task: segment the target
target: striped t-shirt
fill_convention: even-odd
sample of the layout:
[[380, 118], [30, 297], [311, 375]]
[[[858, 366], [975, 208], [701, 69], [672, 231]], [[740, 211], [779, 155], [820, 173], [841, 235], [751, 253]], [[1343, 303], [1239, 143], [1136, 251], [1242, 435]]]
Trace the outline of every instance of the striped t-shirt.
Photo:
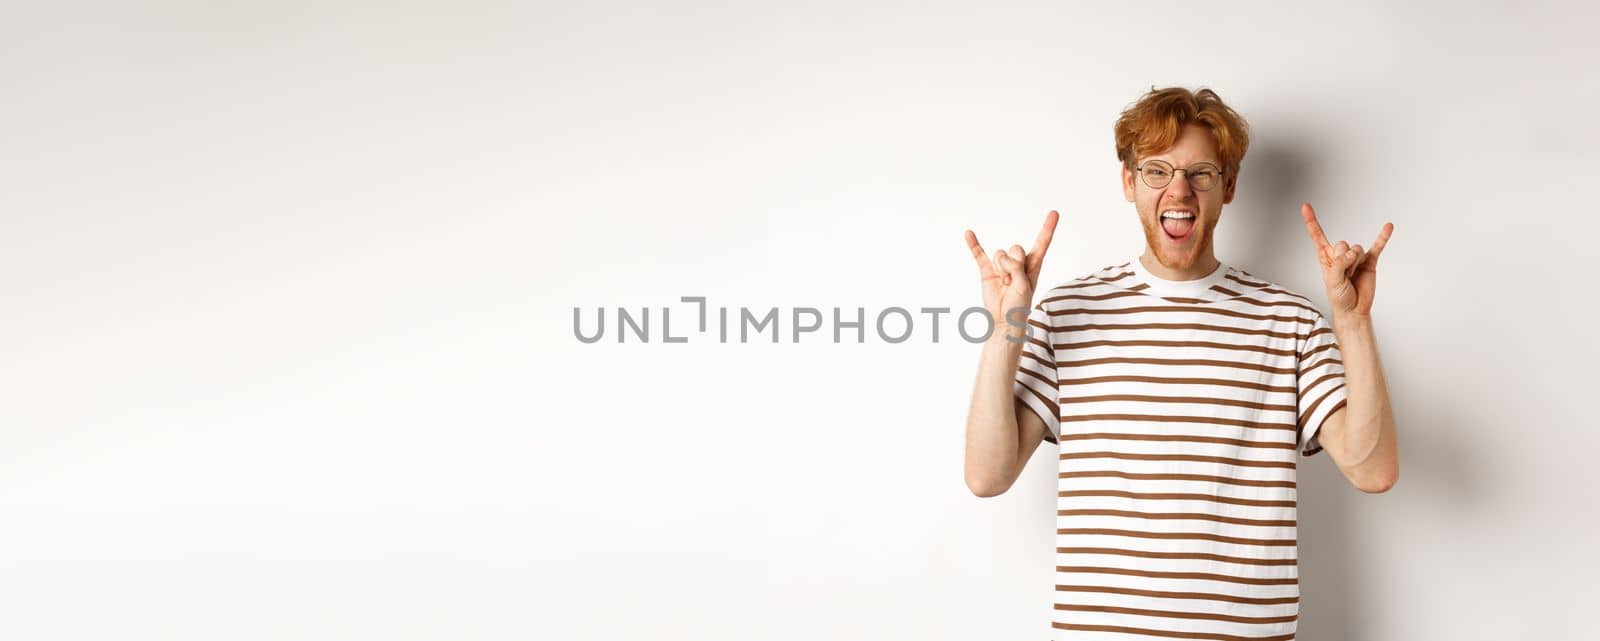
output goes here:
[[1296, 452], [1309, 456], [1321, 450], [1317, 432], [1325, 418], [1345, 404], [1344, 371], [1331, 325], [1308, 298], [1225, 264], [1197, 281], [1167, 281], [1151, 275], [1137, 259], [1102, 269], [1038, 295], [1013, 391], [1047, 424], [1046, 438], [1059, 446], [1053, 640], [1091, 641], [1142, 638], [1293, 640], [1299, 615], [1296, 513]]

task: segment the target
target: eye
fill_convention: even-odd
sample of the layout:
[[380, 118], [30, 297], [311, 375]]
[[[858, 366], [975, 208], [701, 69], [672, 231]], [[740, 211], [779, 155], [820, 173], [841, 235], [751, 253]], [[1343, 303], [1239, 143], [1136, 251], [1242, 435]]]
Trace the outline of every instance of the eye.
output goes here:
[[1154, 176], [1163, 177], [1167, 175], [1167, 171], [1162, 168], [1156, 167], [1148, 167], [1144, 170]]

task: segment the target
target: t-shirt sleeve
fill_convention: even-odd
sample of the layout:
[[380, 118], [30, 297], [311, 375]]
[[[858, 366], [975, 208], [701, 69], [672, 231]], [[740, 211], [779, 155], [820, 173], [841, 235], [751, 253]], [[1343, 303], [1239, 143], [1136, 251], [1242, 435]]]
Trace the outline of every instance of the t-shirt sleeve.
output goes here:
[[1307, 337], [1300, 341], [1298, 364], [1298, 431], [1299, 449], [1304, 456], [1312, 456], [1323, 449], [1319, 439], [1320, 430], [1327, 417], [1346, 404], [1345, 376], [1340, 351], [1331, 325], [1321, 313], [1316, 313], [1313, 325]]
[[1051, 332], [1052, 320], [1041, 304], [1035, 306], [1029, 315], [1028, 341], [1024, 344], [1014, 382], [1014, 395], [1031, 409], [1046, 425], [1044, 440], [1059, 444], [1059, 394], [1056, 363]]

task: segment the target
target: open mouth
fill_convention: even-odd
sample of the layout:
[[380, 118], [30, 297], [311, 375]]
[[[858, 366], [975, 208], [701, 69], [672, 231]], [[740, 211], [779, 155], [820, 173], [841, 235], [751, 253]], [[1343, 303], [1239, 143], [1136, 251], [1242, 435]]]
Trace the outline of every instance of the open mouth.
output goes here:
[[1177, 242], [1185, 241], [1193, 232], [1196, 219], [1194, 211], [1173, 209], [1175, 210], [1164, 210], [1160, 216], [1162, 228], [1169, 238]]

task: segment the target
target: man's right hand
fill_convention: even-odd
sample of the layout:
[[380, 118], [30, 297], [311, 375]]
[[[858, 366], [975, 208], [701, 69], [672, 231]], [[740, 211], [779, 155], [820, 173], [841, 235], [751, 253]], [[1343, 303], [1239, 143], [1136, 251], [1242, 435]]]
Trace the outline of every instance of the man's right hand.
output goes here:
[[967, 230], [965, 236], [968, 247], [978, 267], [983, 300], [998, 333], [1007, 327], [1006, 311], [1013, 308], [1031, 309], [1033, 295], [1036, 289], [1044, 257], [1053, 237], [1059, 214], [1052, 209], [1047, 215], [1031, 251], [1024, 252], [1020, 245], [1012, 245], [1008, 250], [997, 250], [991, 260], [980, 246], [974, 232]]
[[992, 496], [1002, 493], [1014, 483], [1026, 463], [1050, 430], [1042, 418], [1013, 392], [1024, 345], [1012, 337], [1023, 338], [1029, 335], [1026, 326], [1014, 331], [1004, 314], [1009, 309], [1020, 309], [1025, 319], [1031, 308], [1043, 261], [1059, 217], [1055, 210], [1047, 214], [1032, 251], [1026, 252], [1018, 245], [995, 253], [992, 259], [985, 254], [972, 231], [965, 231], [967, 245], [978, 267], [984, 304], [994, 322], [994, 332], [983, 348], [966, 427], [965, 479], [968, 486], [977, 496]]

